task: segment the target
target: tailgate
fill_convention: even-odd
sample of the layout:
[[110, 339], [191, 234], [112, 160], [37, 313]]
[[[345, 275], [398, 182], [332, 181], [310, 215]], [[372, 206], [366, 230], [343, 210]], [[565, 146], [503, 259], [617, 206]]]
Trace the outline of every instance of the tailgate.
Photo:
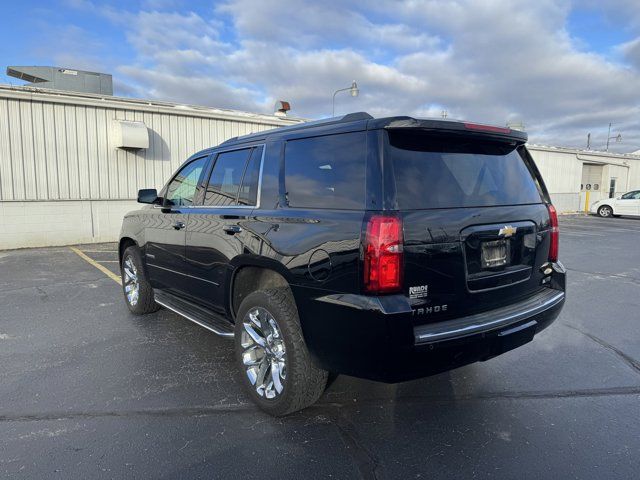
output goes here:
[[[518, 301], [540, 290], [543, 276], [538, 268], [547, 261], [549, 242], [548, 212], [544, 204], [468, 209], [455, 209], [402, 212], [404, 228], [404, 275], [405, 294], [410, 298], [416, 324], [432, 322], [466, 315], [507, 305]], [[504, 227], [513, 234], [506, 237]]]

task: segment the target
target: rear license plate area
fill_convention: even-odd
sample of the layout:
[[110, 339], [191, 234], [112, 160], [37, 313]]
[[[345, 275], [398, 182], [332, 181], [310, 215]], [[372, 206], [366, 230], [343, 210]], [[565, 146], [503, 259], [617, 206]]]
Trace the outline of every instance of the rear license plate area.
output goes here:
[[481, 247], [481, 262], [482, 268], [492, 268], [504, 266], [508, 264], [509, 254], [509, 244], [507, 240], [497, 240], [493, 241], [482, 242]]

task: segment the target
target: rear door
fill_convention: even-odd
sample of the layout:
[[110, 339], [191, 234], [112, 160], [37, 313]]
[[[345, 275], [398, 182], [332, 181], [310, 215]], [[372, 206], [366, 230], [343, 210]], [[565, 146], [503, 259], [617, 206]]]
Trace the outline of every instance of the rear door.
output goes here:
[[386, 194], [395, 199], [394, 207], [400, 211], [404, 226], [405, 292], [416, 308], [414, 316], [417, 324], [460, 316], [514, 302], [540, 289], [541, 275], [538, 268], [547, 261], [549, 246], [549, 214], [543, 199], [543, 186], [536, 180], [535, 171], [523, 146], [508, 142], [459, 135], [447, 135], [405, 129], [385, 131], [385, 166], [387, 181], [385, 185]]
[[245, 246], [250, 240], [247, 225], [248, 217], [259, 202], [259, 181], [262, 167], [264, 146], [257, 146], [238, 148], [218, 153], [205, 187], [202, 204], [194, 208], [189, 218], [186, 242], [186, 269], [188, 276], [185, 280], [191, 297], [212, 308], [224, 312], [228, 281], [231, 275], [231, 260], [245, 251]]

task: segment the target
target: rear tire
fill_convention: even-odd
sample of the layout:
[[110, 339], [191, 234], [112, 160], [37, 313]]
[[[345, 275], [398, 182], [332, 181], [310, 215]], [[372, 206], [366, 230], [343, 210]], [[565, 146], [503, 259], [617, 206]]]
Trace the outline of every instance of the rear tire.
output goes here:
[[303, 409], [315, 403], [325, 390], [328, 374], [325, 370], [317, 368], [312, 361], [304, 340], [295, 303], [291, 291], [285, 287], [252, 292], [242, 301], [236, 317], [235, 334], [235, 353], [241, 381], [247, 393], [260, 409], [273, 416], [282, 416]]
[[607, 205], [602, 205], [604, 206], [599, 207], [597, 212], [599, 216], [605, 218], [609, 218], [613, 216], [613, 211], [611, 207]]
[[141, 315], [154, 312], [159, 310], [160, 306], [155, 302], [153, 289], [145, 275], [140, 250], [137, 246], [134, 245], [127, 248], [122, 256], [121, 271], [122, 284], [125, 301], [130, 311], [136, 315]]

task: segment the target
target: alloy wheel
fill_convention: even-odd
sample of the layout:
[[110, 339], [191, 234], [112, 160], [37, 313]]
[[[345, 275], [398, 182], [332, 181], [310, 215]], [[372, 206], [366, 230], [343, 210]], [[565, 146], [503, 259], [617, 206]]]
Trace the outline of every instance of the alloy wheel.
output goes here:
[[124, 274], [124, 289], [127, 300], [131, 306], [135, 306], [138, 301], [140, 288], [137, 269], [131, 257], [127, 257], [124, 262], [123, 268]]
[[279, 327], [274, 317], [264, 307], [256, 307], [249, 310], [242, 321], [243, 327], [241, 335], [242, 361], [245, 367], [248, 380], [259, 396], [269, 399], [274, 399], [284, 391], [286, 376], [286, 353], [285, 344]]
[[611, 211], [609, 207], [602, 207], [601, 210], [601, 216], [604, 217], [608, 217], [611, 215]]

